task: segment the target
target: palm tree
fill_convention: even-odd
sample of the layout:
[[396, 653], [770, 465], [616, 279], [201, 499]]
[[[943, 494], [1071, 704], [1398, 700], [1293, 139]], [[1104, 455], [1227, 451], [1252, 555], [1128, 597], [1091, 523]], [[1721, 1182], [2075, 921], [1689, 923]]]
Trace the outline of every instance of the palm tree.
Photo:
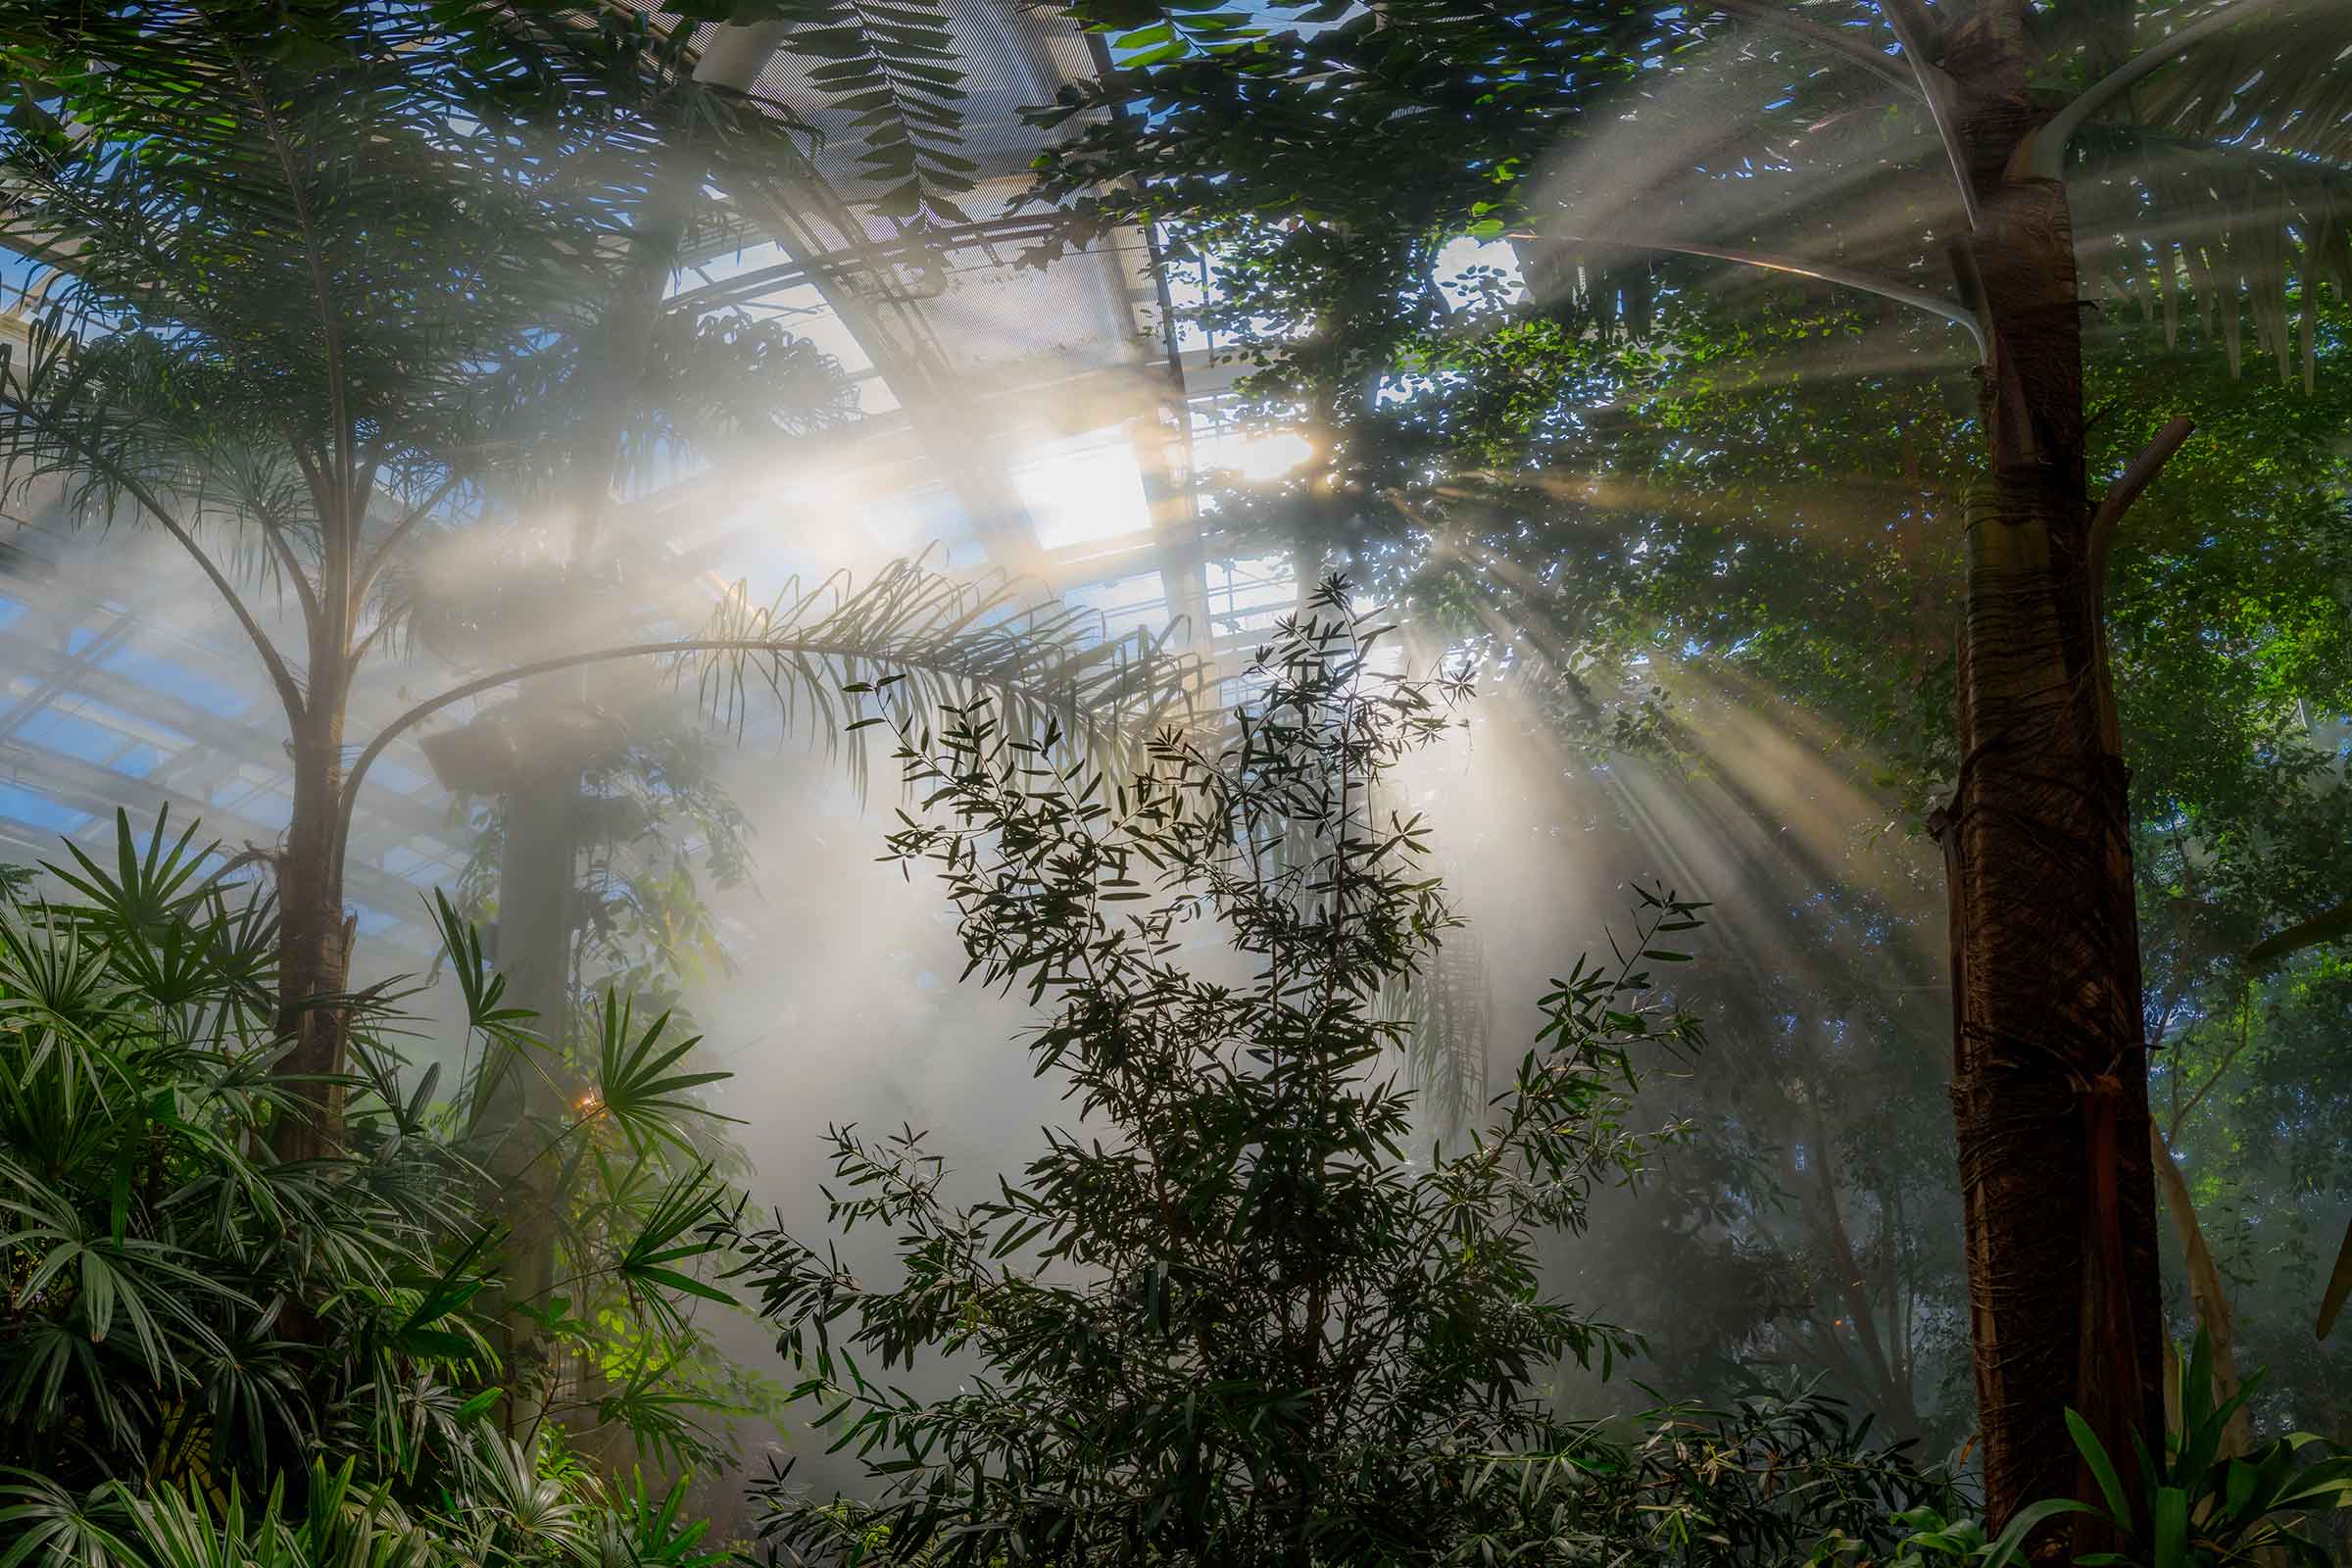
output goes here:
[[[1927, 312], [1956, 328], [1951, 368], [1978, 379], [1986, 476], [1971, 508], [1958, 725], [1963, 763], [1936, 826], [1948, 861], [1956, 1044], [1955, 1091], [1984, 1462], [1993, 1521], [2079, 1482], [2062, 1411], [2078, 1407], [2113, 1453], [2161, 1425], [2162, 1347], [2145, 1049], [2126, 787], [2100, 610], [2105, 561], [2127, 511], [2191, 430], [2153, 410], [2154, 442], [2099, 492], [2086, 469], [2082, 314], [2099, 297], [2134, 302], [2174, 333], [2204, 330], [2238, 362], [2247, 318], [2282, 375], [2315, 375], [2322, 280], [2352, 290], [2352, 73], [2340, 0], [2094, 0], [2053, 7], [2017, 0], [1743, 0], [1626, 8], [1561, 0], [1500, 15], [1450, 0], [1391, 0], [1322, 32], [1272, 35], [1265, 16], [1076, 0], [1079, 16], [1130, 28], [1128, 76], [1057, 104], [1054, 119], [1149, 98], [1154, 113], [1098, 124], [1054, 158], [1048, 176], [1093, 229], [1148, 217], [1193, 220], [1211, 240], [1281, 224], [1280, 260], [1223, 308], [1228, 318], [1316, 318], [1320, 333], [1282, 345], [1293, 386], [1313, 380], [1324, 337], [1358, 381], [1382, 372], [1373, 334], [1333, 332], [1334, 315], [1359, 309], [1372, 333], [1429, 304], [1434, 250], [1464, 231], [1513, 238], [1537, 301], [1588, 341], [1648, 321], [1651, 260], [1662, 253], [1800, 276]], [[1338, 6], [1282, 8], [1332, 24]]]
[[[1960, 322], [1976, 341], [1988, 476], [1971, 508], [1954, 799], [1931, 820], [1946, 858], [1957, 1040], [1954, 1089], [1988, 1512], [1996, 1526], [2033, 1497], [2072, 1494], [2078, 1465], [2061, 1414], [2078, 1408], [2114, 1453], [2131, 1452], [2131, 1434], [2163, 1431], [2163, 1326], [2128, 794], [2102, 623], [2104, 565], [2124, 514], [2191, 431], [2180, 417], [2096, 497], [2086, 473], [2082, 324], [2086, 271], [2096, 278], [2122, 236], [2121, 289], [2154, 289], [2169, 303], [2186, 286], [2221, 314], [2233, 358], [2245, 302], [2284, 373], [2294, 338], [2287, 306], [2301, 300], [2306, 375], [2316, 353], [2316, 287], [2352, 255], [2333, 215], [2352, 194], [2352, 127], [2320, 110], [2341, 97], [2341, 7], [2115, 5], [2043, 11], [2017, 0], [1939, 6], [1885, 0], [1873, 28], [1824, 28], [1778, 4], [1718, 5], [1716, 12], [1783, 28], [1896, 86], [1931, 125], [1948, 167], [1951, 298], [1920, 301]], [[2121, 171], [2156, 196], [2118, 206], [2112, 193]], [[1886, 293], [1903, 285], [1865, 274], [1840, 280]], [[1805, 270], [1801, 256], [1749, 259]]]
[[[600, 515], [616, 448], [676, 454], [698, 439], [768, 446], [841, 417], [840, 379], [823, 358], [770, 324], [644, 310], [669, 267], [661, 241], [716, 220], [704, 176], [714, 168], [755, 185], [791, 154], [792, 127], [759, 104], [695, 80], [681, 39], [611, 13], [299, 2], [267, 9], [190, 5], [0, 6], [0, 39], [48, 69], [0, 136], [1, 240], [40, 261], [28, 348], [0, 368], [0, 464], [15, 488], [59, 478], [79, 514], [160, 528], [193, 560], [250, 643], [285, 713], [294, 775], [292, 822], [274, 861], [282, 910], [278, 1026], [293, 1044], [278, 1069], [309, 1105], [272, 1135], [280, 1158], [316, 1158], [337, 1147], [343, 1015], [353, 929], [342, 901], [345, 849], [362, 783], [385, 748], [445, 708], [533, 677], [617, 660], [668, 660], [723, 715], [760, 682], [819, 725], [839, 722], [841, 684], [889, 674], [935, 703], [989, 689], [1020, 722], [1052, 712], [1106, 734], [1161, 701], [1172, 671], [1148, 638], [1094, 647], [1081, 620], [1003, 580], [969, 583], [906, 563], [858, 589], [837, 580], [761, 605], [733, 594], [699, 628], [660, 602], [566, 647], [481, 672], [405, 710], [352, 752], [344, 722], [354, 676], [417, 627], [420, 562], [499, 514], [499, 502], [589, 491]], [[258, 586], [298, 607], [303, 646], [280, 647], [248, 602]], [[624, 334], [644, 373], [631, 380], [612, 346]]]

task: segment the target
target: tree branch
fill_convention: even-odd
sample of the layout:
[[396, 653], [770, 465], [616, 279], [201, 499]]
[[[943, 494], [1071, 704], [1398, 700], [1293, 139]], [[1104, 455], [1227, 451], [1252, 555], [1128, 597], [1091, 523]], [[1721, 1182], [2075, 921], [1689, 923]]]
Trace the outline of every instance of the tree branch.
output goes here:
[[2063, 178], [2065, 155], [2073, 137], [2089, 118], [2141, 79], [2196, 42], [2278, 4], [2279, 0], [2241, 0], [2210, 15], [2171, 35], [2087, 88], [2035, 132], [2030, 134], [2019, 144], [2011, 164], [2012, 174], [2048, 179]]
[[348, 701], [350, 691], [367, 656], [387, 633], [393, 623], [390, 617], [379, 617], [377, 622], [354, 644], [349, 657], [343, 663], [340, 700]]
[[[2167, 1142], [2178, 1138], [2187, 1118], [2219, 1083], [2227, 1071], [2251, 1044], [2251, 996], [2250, 991], [2241, 1009], [2241, 1028], [2237, 1040], [2230, 1046], [2200, 1087], [2192, 1094], [2185, 1104], [2176, 1104], [2164, 1135]], [[2176, 1083], [2180, 1082], [2180, 1069], [2176, 1066], [2173, 1076]]]
[[1952, 112], [1954, 87], [1950, 76], [1932, 60], [1932, 24], [1912, 0], [1881, 0], [1880, 10], [1896, 36], [1904, 58], [1917, 78], [1919, 93], [1927, 104], [1935, 129], [1950, 163], [1953, 175], [1971, 233], [1978, 229], [1980, 213], [1965, 144]]
[[[2233, 1317], [2218, 1268], [2195, 1212], [2192, 1196], [2163, 1133], [2150, 1124], [2151, 1156], [2167, 1207], [2171, 1210], [2188, 1268], [2192, 1302], [2198, 1321], [2205, 1330], [2213, 1358], [2211, 1398], [2218, 1405], [2236, 1396], [2240, 1384], [2233, 1348]], [[2227, 1424], [2221, 1452], [2226, 1456], [2247, 1453], [2253, 1446], [2250, 1419], [2241, 1407]]]
[[1848, 1231], [1842, 1219], [1833, 1164], [1833, 1143], [1823, 1128], [1818, 1112], [1818, 1086], [1808, 1096], [1807, 1113], [1813, 1135], [1809, 1152], [1826, 1215], [1825, 1231], [1832, 1248], [1832, 1262], [1838, 1274], [1838, 1295], [1841, 1297], [1871, 1371], [1885, 1393], [1890, 1406], [1898, 1394], [1891, 1363], [1880, 1339], [1877, 1322]]
[[[367, 511], [372, 501], [378, 474], [388, 442], [380, 432], [377, 437], [361, 445], [358, 451], [348, 498], [349, 513], [355, 529], [364, 526]], [[355, 590], [355, 602], [360, 597]]]
[[2352, 901], [2346, 901], [2334, 908], [2288, 927], [2264, 940], [2247, 953], [2245, 960], [2250, 970], [2258, 977], [2270, 972], [2294, 954], [2352, 934]]
[[2096, 605], [2103, 602], [2104, 572], [2114, 535], [2124, 514], [2195, 429], [2194, 422], [2184, 416], [2173, 418], [2163, 427], [2102, 497], [2090, 520], [2085, 571]]
[[355, 583], [353, 599], [355, 605], [364, 605], [376, 578], [398, 545], [410, 531], [459, 485], [461, 477], [454, 469], [427, 497], [399, 520], [370, 555], [362, 568]]
[[266, 508], [253, 507], [254, 517], [282, 571], [292, 579], [307, 624], [315, 625], [318, 619], [319, 603], [311, 583], [301, 567], [300, 562], [283, 531], [270, 516]]
[[1798, 16], [1771, 0], [1712, 0], [1705, 9], [1738, 19], [1761, 23], [1818, 45], [1897, 87], [1916, 93], [1922, 90], [1900, 64], [1844, 29], [1830, 26]]
[[2347, 1298], [2352, 1298], [2352, 1226], [2348, 1226], [2344, 1240], [2334, 1263], [2328, 1286], [2325, 1291], [2316, 1326], [2316, 1336], [2323, 1341], [2328, 1338]]
[[1940, 317], [1969, 331], [1980, 359], [1988, 351], [1983, 330], [1974, 313], [1937, 295], [1834, 264], [1818, 264], [1784, 255], [1711, 246], [1678, 240], [1618, 233], [1606, 236], [1544, 235], [1531, 231], [1517, 231], [1504, 237], [1515, 239], [1552, 239], [1557, 241], [1683, 254], [1715, 259], [1763, 270], [1788, 273], [1862, 291]]
[[[470, 697], [547, 673], [632, 659], [700, 653], [808, 657], [912, 666], [925, 665], [926, 660], [878, 652], [870, 636], [860, 637], [860, 627], [852, 626], [808, 636], [712, 637], [626, 644], [531, 661], [463, 682], [409, 709], [388, 722], [354, 760], [343, 785], [333, 853], [336, 875], [340, 875], [359, 790], [368, 769], [392, 742], [425, 718]], [[1073, 662], [1092, 662], [1104, 650], [1099, 649]], [[978, 677], [980, 685], [992, 684], [986, 677]]]

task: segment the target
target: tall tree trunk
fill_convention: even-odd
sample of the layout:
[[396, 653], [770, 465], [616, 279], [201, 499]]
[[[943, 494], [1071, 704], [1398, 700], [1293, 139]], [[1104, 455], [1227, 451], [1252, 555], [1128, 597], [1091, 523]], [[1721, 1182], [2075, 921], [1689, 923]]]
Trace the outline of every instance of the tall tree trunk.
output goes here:
[[[2207, 1336], [2212, 1355], [2212, 1399], [2218, 1404], [2234, 1397], [2241, 1386], [2233, 1349], [2233, 1317], [2220, 1275], [2196, 1214], [2191, 1194], [2159, 1128], [2151, 1126], [2151, 1157], [2185, 1258], [2192, 1301], [2199, 1324]], [[2227, 1457], [2252, 1451], [2252, 1429], [2248, 1414], [2241, 1408], [2230, 1421], [2225, 1431], [2221, 1453]]]
[[[512, 1228], [506, 1247], [504, 1299], [493, 1312], [506, 1373], [508, 1428], [518, 1437], [540, 1423], [552, 1395], [553, 1363], [531, 1321], [514, 1309], [543, 1306], [553, 1285], [559, 1201], [556, 1159], [546, 1146], [564, 1110], [555, 1095], [548, 1063], [512, 1058], [492, 1085], [485, 1126], [496, 1142], [486, 1155], [499, 1212]], [[536, 1013], [535, 1033], [560, 1056], [566, 1047], [570, 1024], [569, 943], [575, 903], [577, 759], [561, 754], [553, 759], [547, 796], [535, 802], [519, 791], [509, 798], [499, 892], [497, 962], [508, 980], [512, 1002]], [[559, 673], [556, 692], [533, 691], [527, 695], [562, 702], [566, 695]]]
[[[1837, 1277], [1835, 1293], [1862, 1348], [1877, 1410], [1897, 1437], [1915, 1438], [1920, 1435], [1918, 1419], [1902, 1387], [1895, 1362], [1880, 1333], [1876, 1311], [1860, 1262], [1842, 1215], [1836, 1173], [1834, 1138], [1818, 1116], [1821, 1092], [1817, 1083], [1808, 1091], [1809, 1154], [1818, 1194], [1817, 1223], [1828, 1246]], [[1886, 1303], [1891, 1328], [1899, 1326], [1891, 1294]], [[1892, 1238], [1886, 1235], [1882, 1240], [1891, 1248]]]
[[[1990, 1527], [2036, 1497], [2090, 1494], [2062, 1416], [2071, 1405], [2128, 1468], [2132, 1433], [2162, 1430], [2162, 1357], [2154, 1193], [2127, 795], [2100, 626], [2085, 473], [2080, 308], [2070, 215], [2063, 183], [2014, 173], [2013, 155], [2039, 119], [2029, 95], [2022, 0], [1980, 6], [1949, 33], [1943, 64], [1957, 86], [1953, 113], [1979, 210], [1963, 258], [1972, 265], [1987, 342], [1982, 400], [1991, 468], [1969, 509], [1967, 601], [1960, 655], [1961, 769], [1953, 802], [1935, 823], [1948, 863], [1956, 1035], [1953, 1094], [1962, 1181], [1976, 1382]], [[2062, 1559], [2069, 1544], [2055, 1531], [2035, 1545], [2039, 1560]]]
[[[531, 777], [515, 781], [507, 798], [505, 846], [500, 868], [498, 961], [514, 1003], [537, 1014], [537, 1033], [561, 1061], [571, 1043], [570, 941], [576, 923], [582, 773], [588, 760], [557, 730], [556, 738], [531, 750]], [[612, 507], [630, 406], [644, 379], [666, 287], [675, 272], [687, 233], [689, 197], [704, 177], [702, 167], [673, 145], [630, 245], [629, 263], [590, 343], [586, 363], [595, 394], [573, 441], [557, 492], [574, 509], [569, 566], [576, 575], [591, 570]], [[494, 1086], [486, 1127], [496, 1142], [489, 1160], [502, 1215], [512, 1227], [506, 1250], [506, 1303], [496, 1316], [500, 1355], [507, 1369], [509, 1432], [521, 1437], [542, 1422], [556, 1392], [557, 1362], [533, 1323], [513, 1309], [542, 1306], [553, 1288], [563, 1194], [543, 1142], [563, 1110], [543, 1068], [517, 1061], [514, 1075]], [[699, 80], [747, 91], [781, 34], [776, 28], [721, 28]], [[542, 716], [587, 708], [585, 673], [576, 669], [538, 676], [519, 693], [526, 710]]]
[[[347, 1016], [341, 1007], [323, 1004], [347, 990], [354, 925], [345, 908], [336, 844], [342, 777], [340, 706], [315, 696], [316, 710], [298, 716], [294, 725], [293, 809], [277, 874], [280, 921], [278, 1032], [295, 1043], [273, 1074], [284, 1084], [290, 1102], [272, 1129], [271, 1148], [278, 1160], [313, 1159], [334, 1155], [341, 1147], [343, 1089], [331, 1079], [345, 1070]], [[315, 695], [328, 690], [314, 680]]]

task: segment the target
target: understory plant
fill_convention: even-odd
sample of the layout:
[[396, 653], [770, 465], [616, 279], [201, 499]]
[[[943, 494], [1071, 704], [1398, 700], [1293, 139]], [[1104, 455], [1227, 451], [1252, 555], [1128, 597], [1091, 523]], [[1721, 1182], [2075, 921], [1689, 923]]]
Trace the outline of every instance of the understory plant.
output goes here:
[[[1430, 837], [1419, 818], [1381, 809], [1381, 782], [1404, 753], [1439, 740], [1468, 682], [1383, 672], [1381, 628], [1334, 578], [1256, 656], [1261, 690], [1220, 733], [1164, 731], [1123, 777], [1062, 763], [1050, 743], [1007, 731], [983, 705], [960, 710], [934, 734], [892, 710], [906, 777], [924, 805], [889, 840], [896, 859], [935, 870], [958, 911], [970, 972], [1045, 1007], [1029, 1048], [1037, 1071], [1063, 1077], [1079, 1117], [992, 1196], [959, 1206], [922, 1135], [834, 1130], [833, 1224], [891, 1232], [897, 1277], [875, 1283], [779, 1226], [749, 1235], [743, 1276], [808, 1378], [794, 1393], [873, 1476], [868, 1500], [766, 1487], [766, 1544], [785, 1561], [1227, 1565], [1613, 1560], [1639, 1537], [1678, 1560], [1752, 1560], [1683, 1553], [1649, 1512], [1661, 1458], [1679, 1476], [1700, 1446], [1666, 1427], [1648, 1457], [1557, 1414], [1549, 1384], [1565, 1365], [1610, 1368], [1638, 1340], [1546, 1294], [1533, 1247], [1540, 1231], [1577, 1228], [1597, 1184], [1632, 1181], [1674, 1128], [1639, 1129], [1626, 1119], [1638, 1061], [1695, 1048], [1699, 1030], [1651, 979], [1701, 907], [1667, 891], [1644, 892], [1634, 941], [1605, 965], [1578, 960], [1544, 1000], [1544, 1024], [1501, 1092], [1454, 1144], [1408, 1150], [1412, 1097], [1399, 1086], [1402, 1029], [1375, 1001], [1420, 973], [1459, 919], [1426, 863]], [[883, 1381], [941, 1356], [959, 1372], [958, 1393], [925, 1400]], [[1718, 1436], [1714, 1473], [1727, 1472], [1765, 1448]], [[1855, 1517], [1883, 1522], [1901, 1490], [1868, 1495]]]
[[2325, 1568], [2332, 1556], [2310, 1540], [2303, 1526], [2311, 1514], [2352, 1509], [2352, 1451], [2308, 1432], [2285, 1433], [2238, 1456], [2225, 1454], [2232, 1417], [2252, 1400], [2263, 1379], [2258, 1371], [2230, 1398], [2216, 1402], [2211, 1340], [2200, 1331], [2189, 1353], [2179, 1357], [2180, 1420], [2155, 1453], [2139, 1434], [2130, 1455], [2110, 1454], [2081, 1414], [2067, 1411], [2069, 1433], [2098, 1490], [2098, 1504], [2063, 1500], [2048, 1505], [2053, 1513], [2085, 1516], [2113, 1543], [2113, 1550], [2079, 1556], [2077, 1562], [2153, 1568], [2216, 1568], [2283, 1562]]
[[539, 1441], [526, 1447], [485, 1428], [476, 1432], [464, 1490], [422, 1506], [403, 1507], [390, 1485], [360, 1486], [354, 1458], [333, 1469], [314, 1460], [296, 1503], [281, 1483], [253, 1503], [232, 1484], [224, 1495], [195, 1482], [139, 1493], [120, 1482], [106, 1482], [81, 1498], [43, 1481], [20, 1488], [0, 1513], [0, 1568], [56, 1563], [91, 1568], [718, 1568], [731, 1554], [705, 1546], [706, 1525], [679, 1518], [680, 1489], [656, 1498], [639, 1474], [626, 1486], [603, 1483]]
[[[405, 1057], [415, 1030], [397, 983], [334, 1001], [355, 1019], [347, 1142], [330, 1157], [287, 1162], [272, 1154], [267, 1131], [293, 1092], [277, 1072], [290, 1042], [277, 1020], [275, 909], [269, 894], [224, 874], [218, 851], [161, 820], [143, 838], [120, 815], [112, 864], [79, 850], [54, 866], [56, 901], [20, 882], [0, 904], [0, 1552], [69, 1498], [103, 1525], [132, 1499], [169, 1512], [168, 1494], [253, 1503], [281, 1488], [303, 1508], [315, 1461], [402, 1509], [475, 1519], [570, 1442], [621, 1431], [662, 1474], [683, 1474], [717, 1454], [698, 1418], [727, 1403], [728, 1379], [691, 1309], [724, 1293], [698, 1275], [730, 1201], [711, 1170], [715, 1121], [677, 1063], [690, 1045], [615, 1001], [578, 1061], [552, 1060], [463, 925], [441, 909], [468, 1017], [468, 1052], [454, 1076]], [[499, 1198], [486, 1181], [482, 1102], [501, 1074], [551, 1073], [576, 1092], [561, 1124], [505, 1129], [563, 1170], [563, 1289], [526, 1298], [509, 1286]], [[499, 1363], [488, 1332], [510, 1315], [535, 1318], [578, 1355], [527, 1425], [509, 1426], [517, 1368]]]
[[2129, 1456], [2111, 1455], [2079, 1413], [2067, 1412], [2067, 1427], [2101, 1500], [2043, 1499], [2020, 1511], [1997, 1540], [1987, 1540], [1978, 1522], [1922, 1506], [1895, 1517], [1904, 1532], [1892, 1558], [1883, 1559], [1857, 1539], [1827, 1541], [1813, 1562], [1865, 1565], [1886, 1559], [1894, 1568], [2002, 1568], [2023, 1558], [2028, 1540], [2087, 1521], [2091, 1527], [2076, 1536], [2099, 1546], [2065, 1558], [2085, 1568], [2230, 1568], [2293, 1564], [2324, 1568], [2338, 1559], [2311, 1538], [2310, 1516], [2352, 1509], [2352, 1451], [2308, 1432], [2286, 1433], [2240, 1455], [2226, 1454], [2233, 1416], [2251, 1400], [2263, 1378], [2257, 1371], [2228, 1399], [2214, 1399], [2214, 1349], [2202, 1331], [2186, 1355], [2176, 1351], [2180, 1403], [2178, 1424], [2166, 1434], [2160, 1459], [2138, 1433]]

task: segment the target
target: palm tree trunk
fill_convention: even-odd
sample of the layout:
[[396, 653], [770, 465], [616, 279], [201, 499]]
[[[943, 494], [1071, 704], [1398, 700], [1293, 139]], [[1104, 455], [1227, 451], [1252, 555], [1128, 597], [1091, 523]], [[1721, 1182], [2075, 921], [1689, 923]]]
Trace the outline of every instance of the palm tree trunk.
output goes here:
[[[2082, 1494], [2087, 1486], [2062, 1417], [2073, 1406], [2127, 1468], [2133, 1434], [2160, 1431], [2163, 1351], [2157, 1291], [2156, 1224], [2126, 771], [2120, 759], [2099, 607], [2084, 462], [2081, 309], [2065, 186], [2013, 172], [2013, 154], [2038, 118], [2028, 91], [2021, 2], [1982, 6], [1950, 33], [1943, 64], [1957, 87], [1954, 117], [1979, 211], [1967, 248], [1987, 341], [1982, 403], [1991, 466], [1970, 507], [1967, 601], [1960, 654], [1961, 770], [1952, 804], [1935, 822], [1948, 863], [1956, 1035], [1953, 1094], [1962, 1180], [1975, 1370], [1990, 1528], [2037, 1497]], [[2069, 1543], [2057, 1537], [2037, 1543], [2039, 1559], [2063, 1558]]]
[[[500, 866], [499, 961], [516, 1004], [536, 1013], [539, 1036], [563, 1058], [571, 1026], [570, 947], [578, 906], [579, 798], [585, 758], [559, 745], [540, 751], [533, 773], [507, 796], [505, 853]], [[665, 288], [673, 274], [687, 230], [686, 193], [699, 187], [702, 170], [671, 148], [663, 160], [668, 172], [632, 241], [629, 267], [591, 342], [590, 364], [597, 395], [571, 448], [567, 484], [575, 514], [570, 564], [584, 571], [593, 560], [612, 495], [628, 409], [644, 377]], [[539, 1426], [554, 1396], [553, 1360], [532, 1323], [510, 1308], [542, 1305], [553, 1285], [563, 1199], [552, 1162], [531, 1145], [562, 1109], [541, 1072], [522, 1070], [496, 1091], [488, 1131], [498, 1141], [490, 1162], [502, 1213], [512, 1227], [507, 1250], [509, 1309], [498, 1317], [501, 1357], [508, 1370], [509, 1432], [519, 1437]], [[565, 669], [526, 682], [520, 698], [554, 710], [584, 706], [583, 672]]]
[[[520, 1436], [538, 1425], [552, 1395], [552, 1361], [531, 1321], [514, 1309], [544, 1306], [553, 1285], [560, 1194], [547, 1142], [564, 1107], [556, 1100], [546, 1066], [513, 1059], [493, 1085], [484, 1131], [495, 1141], [485, 1160], [494, 1185], [493, 1202], [512, 1230], [505, 1247], [505, 1302], [493, 1311], [506, 1377], [509, 1432]], [[497, 962], [508, 979], [512, 1002], [536, 1013], [535, 1033], [561, 1056], [570, 1033], [569, 941], [575, 903], [577, 762], [567, 756], [552, 759], [549, 795], [535, 802], [518, 790], [509, 798], [499, 892]]]
[[294, 1044], [274, 1073], [289, 1099], [272, 1131], [271, 1146], [278, 1160], [316, 1159], [336, 1153], [341, 1144], [343, 1090], [333, 1079], [345, 1069], [347, 1018], [340, 1007], [321, 1004], [347, 990], [354, 925], [345, 909], [336, 842], [339, 831], [342, 713], [338, 705], [319, 703], [324, 710], [299, 714], [294, 725], [293, 809], [277, 876], [280, 919], [278, 1032]]

